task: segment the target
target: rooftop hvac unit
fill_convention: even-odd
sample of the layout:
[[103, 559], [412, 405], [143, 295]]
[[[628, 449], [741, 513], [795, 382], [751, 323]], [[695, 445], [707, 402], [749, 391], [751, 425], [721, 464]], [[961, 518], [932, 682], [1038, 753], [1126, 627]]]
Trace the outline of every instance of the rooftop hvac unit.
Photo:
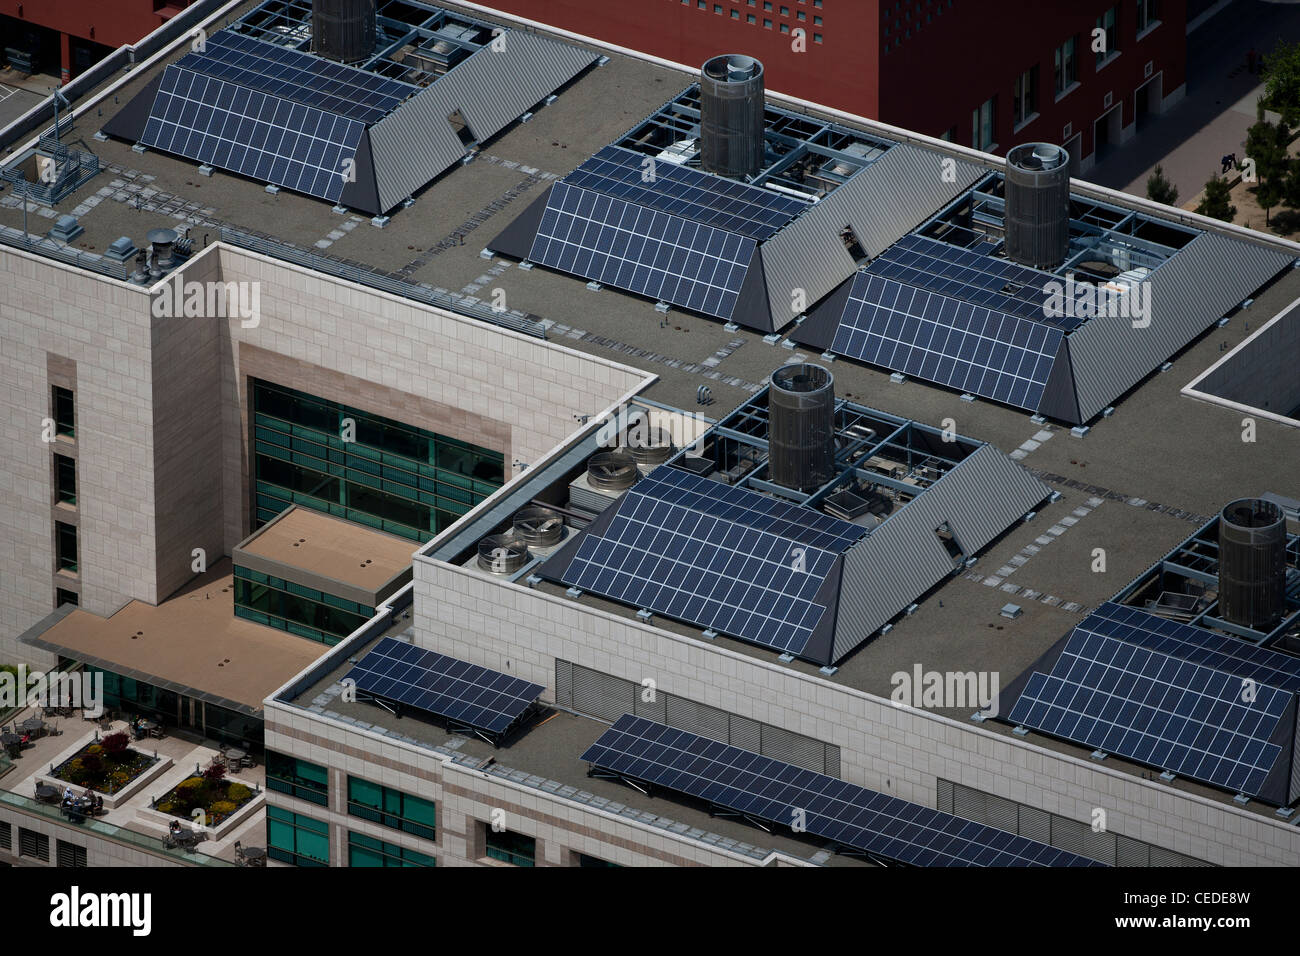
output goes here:
[[1269, 629], [1279, 621], [1285, 609], [1286, 574], [1286, 522], [1282, 509], [1272, 502], [1259, 499], [1245, 498], [1230, 503], [1222, 511], [1219, 523], [1219, 616], [1230, 623], [1261, 630]]
[[1045, 142], [1018, 145], [1007, 153], [1005, 179], [1005, 248], [1008, 258], [1021, 264], [1037, 268], [1055, 268], [1065, 260], [1069, 243], [1070, 198], [1069, 154], [1060, 147]]
[[753, 177], [761, 170], [765, 154], [764, 135], [764, 72], [762, 64], [754, 58], [738, 54], [715, 56], [702, 66], [700, 84], [701, 142], [701, 167], [707, 171], [734, 178]]
[[156, 267], [165, 270], [172, 268], [175, 264], [175, 247], [178, 237], [176, 231], [166, 228], [158, 228], [150, 231], [147, 235], [147, 241], [153, 246]]
[[556, 512], [540, 506], [528, 506], [516, 513], [513, 519], [512, 536], [518, 539], [531, 549], [543, 549], [552, 547], [562, 541], [565, 535], [565, 527], [563, 517]]
[[671, 435], [667, 430], [650, 425], [648, 419], [644, 419], [630, 427], [625, 437], [622, 449], [639, 465], [650, 466], [661, 464], [669, 458], [675, 449]]
[[349, 63], [369, 58], [375, 49], [377, 16], [376, 0], [312, 0], [312, 52], [329, 59]]
[[478, 564], [480, 568], [493, 574], [508, 575], [520, 570], [527, 562], [529, 558], [528, 548], [520, 539], [511, 534], [494, 534], [483, 538], [478, 544]]
[[641, 477], [636, 461], [624, 451], [607, 451], [595, 454], [589, 459], [587, 471], [569, 484], [569, 500], [572, 507], [593, 514], [598, 514], [615, 501]]
[[829, 481], [833, 474], [834, 440], [834, 391], [832, 373], [820, 366], [809, 364], [791, 364], [778, 369], [771, 375], [769, 393], [769, 423], [768, 446], [770, 480], [785, 487], [798, 490], [814, 489]]

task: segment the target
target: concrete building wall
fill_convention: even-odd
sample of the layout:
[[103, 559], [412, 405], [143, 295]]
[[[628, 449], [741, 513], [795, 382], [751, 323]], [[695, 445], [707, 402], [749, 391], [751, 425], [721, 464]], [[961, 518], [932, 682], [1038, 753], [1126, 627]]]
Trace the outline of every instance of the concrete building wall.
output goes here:
[[[86, 867], [180, 867], [186, 865], [181, 861], [163, 854], [152, 854], [132, 845], [111, 840], [83, 827], [65, 826], [55, 821], [0, 805], [0, 822], [11, 826], [11, 846], [10, 850], [0, 849], [0, 865], [56, 867], [58, 858], [58, 840], [86, 849]], [[49, 841], [48, 860], [44, 861], [29, 857], [20, 857], [20, 828], [45, 835]]]
[[1294, 305], [1268, 323], [1191, 386], [1198, 390], [1228, 401], [1293, 418], [1300, 407], [1300, 373], [1297, 369], [1297, 358], [1300, 354], [1300, 311]]
[[545, 685], [554, 694], [556, 658], [638, 682], [652, 677], [659, 689], [840, 746], [842, 777], [847, 781], [933, 807], [938, 776], [1081, 821], [1091, 821], [1093, 808], [1105, 808], [1112, 831], [1219, 865], [1293, 865], [1300, 850], [1300, 835], [1294, 827], [967, 724], [929, 713], [896, 707], [886, 700], [756, 658], [752, 658], [527, 588], [494, 582], [429, 559], [417, 558], [415, 565], [415, 638], [419, 645]]
[[[268, 803], [330, 824], [330, 866], [347, 866], [348, 829], [436, 857], [439, 866], [508, 865], [485, 857], [483, 825], [492, 821], [494, 811], [503, 811], [506, 829], [537, 839], [537, 866], [574, 866], [578, 852], [624, 866], [723, 866], [758, 865], [756, 860], [716, 847], [461, 766], [434, 752], [322, 719], [287, 705], [272, 703], [266, 709], [266, 748], [330, 768], [330, 804], [329, 808], [269, 790]], [[430, 841], [347, 814], [347, 778], [349, 774], [437, 802], [437, 840]], [[782, 854], [771, 854], [766, 865], [804, 865]]]

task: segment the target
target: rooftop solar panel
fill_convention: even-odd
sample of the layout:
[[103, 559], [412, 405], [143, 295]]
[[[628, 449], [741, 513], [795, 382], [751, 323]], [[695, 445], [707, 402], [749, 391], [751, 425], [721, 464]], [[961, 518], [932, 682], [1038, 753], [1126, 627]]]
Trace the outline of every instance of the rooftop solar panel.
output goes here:
[[353, 161], [365, 126], [361, 122], [171, 65], [165, 71], [140, 140], [141, 144], [337, 203], [344, 189], [345, 161]]
[[842, 551], [866, 531], [858, 526], [663, 466], [625, 493], [604, 533], [586, 532], [561, 579], [565, 584], [791, 654], [801, 654], [827, 610], [816, 598]]
[[224, 29], [207, 39], [203, 51], [189, 53], [177, 62], [177, 66], [365, 123], [372, 123], [383, 117], [420, 88], [359, 69]]
[[808, 204], [782, 194], [663, 161], [616, 146], [606, 146], [563, 179], [565, 183], [594, 191], [757, 240], [766, 239], [806, 208]]
[[624, 715], [583, 754], [581, 759], [601, 769], [657, 785], [754, 818], [788, 826], [801, 816], [805, 833], [866, 853], [916, 866], [1098, 866], [1096, 862], [1026, 838], [934, 810], [633, 715]]
[[1059, 329], [862, 271], [855, 276], [831, 346], [833, 352], [1024, 409], [1035, 410], [1041, 401], [1064, 335]]
[[1294, 694], [1257, 682], [1248, 696], [1242, 678], [1097, 633], [1075, 629], [1050, 673], [1033, 672], [1007, 718], [1010, 722], [1240, 793], [1258, 794], [1282, 749], [1270, 741]]
[[544, 689], [541, 685], [429, 651], [391, 637], [384, 637], [343, 678], [355, 680], [356, 690], [392, 701], [493, 734], [502, 734], [537, 701]]
[[528, 257], [536, 263], [718, 318], [730, 318], [756, 248], [755, 240], [561, 181], [553, 186]]

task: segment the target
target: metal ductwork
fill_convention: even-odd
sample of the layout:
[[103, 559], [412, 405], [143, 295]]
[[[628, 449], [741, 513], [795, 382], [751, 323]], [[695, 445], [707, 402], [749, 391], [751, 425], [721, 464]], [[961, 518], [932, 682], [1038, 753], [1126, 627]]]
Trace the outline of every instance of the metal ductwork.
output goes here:
[[1285, 608], [1286, 570], [1286, 524], [1284, 512], [1273, 502], [1252, 498], [1243, 498], [1230, 503], [1222, 511], [1219, 523], [1219, 616], [1230, 623], [1261, 630], [1268, 630], [1280, 620]]
[[312, 52], [329, 59], [349, 63], [368, 59], [376, 48], [377, 0], [312, 0]]
[[700, 166], [707, 171], [734, 178], [753, 177], [762, 169], [765, 154], [764, 137], [764, 72], [762, 64], [754, 58], [738, 54], [713, 57], [702, 66], [700, 82], [701, 140]]
[[1063, 148], [1047, 143], [1030, 143], [1017, 146], [1007, 153], [1005, 179], [1005, 249], [1007, 257], [1018, 263], [1036, 268], [1051, 269], [1061, 264], [1067, 256], [1069, 240], [1070, 196], [1069, 155]]
[[550, 509], [535, 505], [531, 505], [522, 509], [514, 515], [511, 535], [531, 548], [548, 548], [560, 543], [564, 537], [564, 520], [560, 514]]
[[810, 364], [791, 364], [778, 369], [770, 377], [768, 451], [770, 480], [785, 487], [803, 491], [817, 488], [829, 481], [834, 471], [834, 415], [835, 401], [832, 375], [826, 368]]
[[178, 239], [177, 231], [167, 228], [158, 228], [150, 231], [147, 235], [147, 241], [152, 245], [155, 259], [155, 265], [161, 270], [168, 270], [175, 266], [175, 245]]
[[513, 534], [494, 534], [483, 538], [478, 544], [478, 564], [482, 569], [495, 574], [511, 574], [517, 571], [527, 563], [529, 556], [527, 546]]

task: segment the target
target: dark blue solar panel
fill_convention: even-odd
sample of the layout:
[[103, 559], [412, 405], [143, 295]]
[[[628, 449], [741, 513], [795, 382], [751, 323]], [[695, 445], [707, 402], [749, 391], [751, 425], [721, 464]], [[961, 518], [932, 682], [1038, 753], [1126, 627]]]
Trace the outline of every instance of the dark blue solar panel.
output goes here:
[[518, 678], [429, 651], [389, 636], [380, 640], [344, 678], [354, 680], [358, 691], [390, 700], [491, 733], [503, 733], [536, 701], [544, 690], [542, 686]]
[[365, 126], [360, 122], [173, 66], [167, 67], [140, 140], [141, 144], [337, 203], [345, 185], [346, 162], [353, 160]]
[[1024, 409], [1038, 408], [1064, 334], [1058, 329], [861, 271], [855, 277], [831, 348], [833, 352]]
[[918, 866], [1097, 866], [1101, 864], [1020, 836], [934, 810], [639, 717], [625, 714], [584, 753], [581, 759], [601, 769], [654, 784], [760, 819], [789, 827], [801, 817], [805, 833], [860, 851]]
[[827, 609], [815, 599], [841, 551], [866, 532], [863, 528], [780, 503], [743, 489], [732, 488], [663, 466], [625, 493], [604, 533], [586, 533], [561, 580], [565, 584], [785, 652], [801, 654]]
[[808, 204], [782, 194], [663, 161], [616, 146], [606, 146], [564, 178], [563, 182], [758, 240], [766, 239], [806, 208]]
[[272, 43], [224, 30], [207, 39], [204, 51], [187, 54], [175, 64], [186, 69], [369, 124], [383, 117], [409, 96], [418, 91], [418, 87]]
[[755, 240], [558, 181], [552, 189], [528, 258], [540, 264], [718, 318], [730, 318], [756, 247]]
[[1258, 794], [1282, 749], [1269, 742], [1293, 695], [1266, 684], [1247, 685], [1242, 678], [1106, 636], [1075, 629], [1050, 674], [1033, 673], [1007, 719], [1011, 722], [1237, 792]]
[[1300, 691], [1300, 659], [1195, 626], [1155, 616], [1139, 609], [1106, 602], [1101, 605], [1080, 624], [1076, 630], [1115, 638], [1243, 678], [1248, 678], [1288, 691]]

